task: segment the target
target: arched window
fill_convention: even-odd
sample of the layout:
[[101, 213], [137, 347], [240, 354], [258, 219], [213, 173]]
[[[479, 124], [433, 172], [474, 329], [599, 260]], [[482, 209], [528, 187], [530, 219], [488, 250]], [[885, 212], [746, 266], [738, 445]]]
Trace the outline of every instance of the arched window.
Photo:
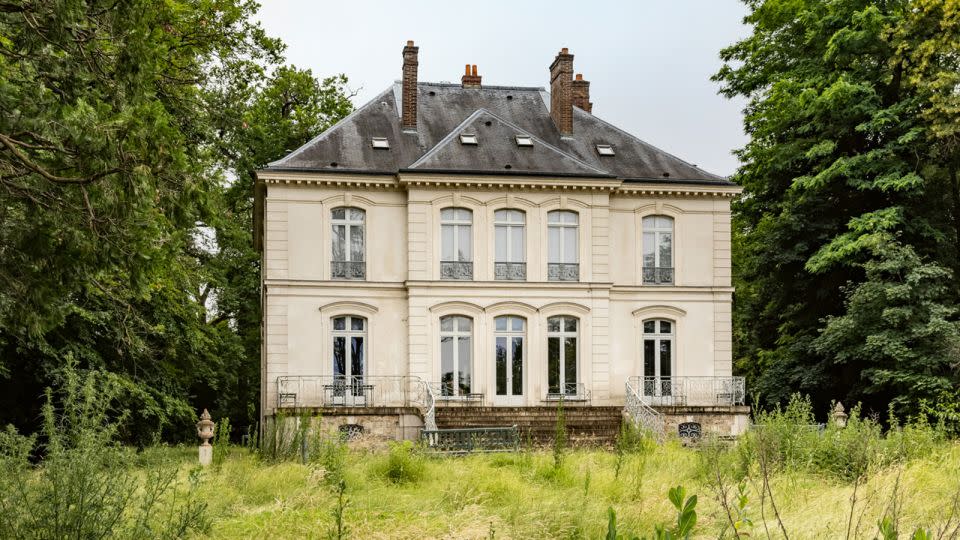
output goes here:
[[517, 316], [503, 316], [495, 318], [495, 387], [497, 399], [501, 401], [508, 401], [512, 398], [519, 398], [523, 396], [524, 350], [526, 327], [525, 319]]
[[471, 394], [472, 353], [472, 318], [454, 315], [442, 317], [440, 321], [441, 365], [441, 396], [463, 396]]
[[367, 328], [366, 318], [351, 315], [332, 318], [332, 358], [333, 384], [325, 387], [326, 398], [331, 399], [335, 404], [346, 405], [366, 405], [367, 387], [364, 382]]
[[548, 353], [548, 397], [571, 396], [579, 395], [578, 388], [578, 318], [570, 316], [554, 316], [547, 319]]
[[365, 211], [358, 208], [341, 207], [332, 209], [332, 249], [331, 272], [332, 278], [347, 279], [365, 279]]
[[644, 377], [643, 392], [645, 396], [654, 397], [668, 397], [673, 395], [673, 383], [672, 379], [674, 352], [675, 325], [673, 321], [662, 319], [651, 319], [643, 321], [643, 361]]
[[578, 213], [564, 210], [556, 210], [548, 213], [548, 279], [552, 281], [579, 281]]
[[472, 211], [465, 208], [446, 208], [441, 210], [441, 279], [473, 280], [472, 252]]
[[525, 250], [525, 214], [522, 210], [506, 209], [496, 210], [494, 217], [495, 227], [495, 280], [526, 280]]
[[674, 280], [673, 249], [673, 241], [674, 219], [667, 216], [658, 215], [644, 217], [642, 222], [643, 232], [643, 284], [672, 284]]

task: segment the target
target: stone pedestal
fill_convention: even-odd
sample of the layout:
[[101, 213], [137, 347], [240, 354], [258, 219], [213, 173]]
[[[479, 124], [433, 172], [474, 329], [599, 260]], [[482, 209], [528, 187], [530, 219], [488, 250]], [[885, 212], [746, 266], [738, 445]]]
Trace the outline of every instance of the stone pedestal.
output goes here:
[[212, 445], [207, 444], [199, 446], [199, 462], [201, 466], [209, 466], [212, 462], [212, 455], [213, 449]]

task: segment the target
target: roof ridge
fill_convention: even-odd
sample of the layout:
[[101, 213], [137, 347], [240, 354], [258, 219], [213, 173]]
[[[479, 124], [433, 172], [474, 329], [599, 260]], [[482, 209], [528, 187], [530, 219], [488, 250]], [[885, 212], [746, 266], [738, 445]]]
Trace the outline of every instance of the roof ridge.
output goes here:
[[[484, 90], [482, 89], [502, 90], [512, 90], [535, 91], [542, 91], [546, 89], [541, 86], [528, 86], [506, 85], [487, 85], [485, 84], [475, 89]], [[449, 88], [462, 88], [462, 84], [453, 82], [418, 81], [418, 86], [422, 85], [427, 86], [435, 86]], [[394, 80], [395, 83], [402, 82]]]
[[279, 160], [267, 163], [267, 167], [282, 164], [308, 147], [318, 142], [350, 120], [355, 116], [369, 107], [385, 94], [393, 92], [393, 85], [378, 94], [360, 107], [355, 109], [349, 114], [341, 119], [333, 125], [322, 131], [316, 136]]
[[412, 169], [439, 151], [442, 147], [446, 146], [461, 129], [471, 122], [477, 117], [484, 113], [488, 114], [503, 124], [527, 136], [536, 141], [545, 148], [559, 154], [563, 157], [572, 161], [583, 167], [591, 170], [603, 175], [608, 175], [613, 174], [609, 171], [605, 170], [596, 167], [559, 148], [554, 146], [527, 130], [507, 120], [485, 108], [482, 107], [477, 109], [455, 127], [442, 139], [422, 156], [406, 168]]

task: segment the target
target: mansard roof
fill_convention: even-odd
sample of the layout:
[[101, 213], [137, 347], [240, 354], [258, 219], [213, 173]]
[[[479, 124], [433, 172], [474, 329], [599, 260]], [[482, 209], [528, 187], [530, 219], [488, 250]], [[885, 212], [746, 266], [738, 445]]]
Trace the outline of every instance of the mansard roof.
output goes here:
[[[726, 178], [712, 174], [657, 148], [577, 107], [573, 107], [573, 134], [562, 136], [551, 118], [548, 93], [542, 88], [530, 87], [484, 86], [480, 88], [464, 88], [459, 84], [422, 82], [418, 84], [417, 130], [404, 130], [401, 126], [399, 81], [320, 135], [287, 156], [268, 165], [267, 170], [347, 172], [391, 174], [405, 171], [486, 174], [524, 174], [619, 178], [627, 181], [688, 182], [732, 185]], [[478, 137], [478, 145], [463, 145], [458, 134], [470, 132]], [[535, 139], [532, 147], [518, 146], [515, 135], [527, 135]], [[375, 137], [388, 139], [389, 149], [375, 148], [371, 142]], [[614, 151], [613, 156], [600, 156], [596, 145], [610, 145]]]

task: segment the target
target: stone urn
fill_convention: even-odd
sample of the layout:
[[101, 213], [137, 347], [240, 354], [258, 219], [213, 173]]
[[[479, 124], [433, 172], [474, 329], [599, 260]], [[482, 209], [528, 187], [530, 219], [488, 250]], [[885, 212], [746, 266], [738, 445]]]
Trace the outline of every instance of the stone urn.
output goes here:
[[196, 426], [198, 435], [202, 441], [202, 443], [199, 448], [199, 460], [201, 465], [209, 465], [212, 461], [212, 446], [209, 441], [214, 437], [215, 427], [215, 423], [211, 420], [211, 416], [206, 408], [204, 409]]

